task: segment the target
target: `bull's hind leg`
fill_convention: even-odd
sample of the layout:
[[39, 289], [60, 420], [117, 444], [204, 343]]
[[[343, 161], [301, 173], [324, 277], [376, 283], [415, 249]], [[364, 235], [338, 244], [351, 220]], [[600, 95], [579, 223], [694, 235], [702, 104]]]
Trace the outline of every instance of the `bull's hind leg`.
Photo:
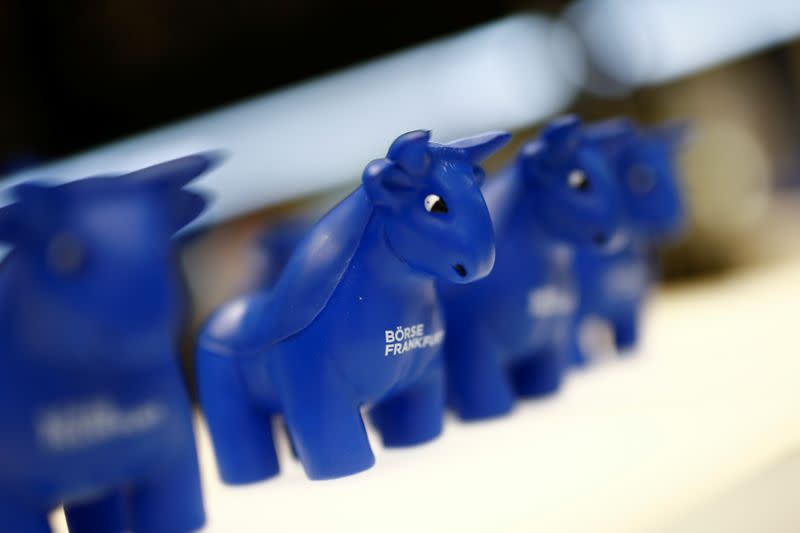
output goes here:
[[253, 400], [248, 394], [240, 373], [235, 357], [217, 354], [202, 347], [198, 350], [197, 367], [198, 384], [202, 407], [209, 427], [221, 477], [228, 484], [244, 484], [262, 480], [274, 476], [280, 471], [269, 416], [258, 409]]
[[450, 333], [445, 337], [445, 350], [447, 389], [447, 399], [450, 406], [463, 420], [479, 420], [507, 414], [512, 410], [514, 401], [513, 393], [504, 368], [499, 359], [499, 354], [489, 336], [482, 334], [474, 328], [449, 328]]
[[65, 514], [70, 533], [117, 533], [129, 530], [126, 512], [126, 499], [122, 491], [117, 490], [98, 500], [80, 504], [65, 505]]
[[629, 352], [635, 348], [639, 337], [639, 326], [638, 313], [635, 309], [629, 312], [612, 320], [616, 347], [622, 352]]
[[202, 496], [200, 475], [195, 448], [192, 446], [181, 458], [178, 462], [155, 478], [147, 480], [132, 488], [130, 498], [130, 512], [133, 531], [137, 533], [187, 533], [201, 528], [205, 521], [205, 516]]
[[578, 367], [584, 367], [588, 365], [590, 361], [588, 356], [585, 352], [581, 340], [582, 329], [584, 322], [584, 316], [578, 312], [572, 320], [566, 343], [566, 360], [571, 366]]
[[296, 460], [300, 460], [298, 455], [296, 446], [294, 442], [290, 431], [285, 421], [281, 420], [281, 426], [284, 432], [289, 446], [289, 450], [292, 456]]
[[0, 502], [0, 531], [4, 532], [25, 533], [52, 533], [48, 520], [47, 512], [31, 509], [23, 506], [16, 502], [3, 498]]
[[279, 395], [284, 417], [298, 456], [309, 478], [314, 479], [329, 479], [350, 475], [370, 468], [374, 463], [374, 457], [370, 447], [360, 409], [359, 402], [351, 385], [346, 383], [324, 355], [313, 355], [290, 350], [273, 358], [273, 378]]
[[371, 412], [373, 422], [380, 431], [385, 446], [390, 447], [412, 446], [430, 441], [440, 435], [442, 431], [445, 402], [444, 374], [440, 364], [434, 369], [429, 370], [421, 380], [402, 392], [377, 404]]
[[521, 397], [531, 398], [544, 396], [555, 393], [560, 387], [565, 369], [565, 359], [559, 349], [549, 348], [534, 353], [516, 365], [511, 370], [512, 380], [516, 394]]

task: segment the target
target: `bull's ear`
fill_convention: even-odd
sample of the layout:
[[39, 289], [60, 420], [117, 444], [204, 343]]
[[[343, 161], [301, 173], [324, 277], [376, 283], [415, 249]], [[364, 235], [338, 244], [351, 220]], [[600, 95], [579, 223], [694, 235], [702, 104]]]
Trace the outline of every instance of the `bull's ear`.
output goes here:
[[622, 117], [608, 120], [588, 125], [584, 130], [587, 139], [604, 144], [609, 143], [625, 143], [629, 142], [637, 136], [637, 127], [634, 122], [627, 118]]
[[486, 180], [486, 171], [480, 165], [474, 165], [473, 169], [475, 180], [479, 187], [483, 186]]
[[573, 152], [577, 147], [580, 141], [582, 133], [582, 122], [576, 115], [567, 115], [555, 119], [548, 123], [543, 129], [541, 133], [541, 140], [546, 146], [549, 152], [557, 156], [563, 156]]
[[29, 181], [27, 182], [19, 183], [11, 188], [11, 192], [19, 201], [36, 203], [44, 201], [49, 194], [52, 186], [45, 183], [34, 181]]
[[488, 132], [448, 143], [444, 146], [460, 150], [468, 157], [470, 161], [476, 165], [480, 163], [507, 143], [511, 139], [511, 135], [506, 132], [498, 131], [496, 132]]
[[398, 195], [414, 188], [411, 177], [398, 167], [396, 163], [387, 159], [377, 159], [368, 164], [363, 173], [362, 180], [364, 188], [373, 204], [380, 207], [389, 207], [396, 204]]
[[431, 159], [429, 146], [430, 136], [430, 131], [426, 130], [416, 130], [402, 135], [393, 142], [387, 154], [387, 158], [392, 161], [407, 174], [411, 176], [422, 176], [426, 174], [430, 165]]
[[673, 152], [677, 152], [683, 145], [691, 134], [691, 127], [689, 122], [684, 120], [677, 120], [661, 124], [648, 129], [647, 132], [650, 137], [657, 140], [669, 148]]
[[183, 228], [200, 216], [205, 209], [208, 203], [207, 198], [203, 195], [193, 191], [181, 190], [174, 195], [170, 205], [172, 221], [172, 231], [176, 232]]
[[52, 200], [55, 188], [53, 184], [36, 181], [26, 181], [13, 186], [9, 189], [10, 194], [17, 202], [0, 209], [0, 241], [8, 243], [20, 243], [23, 239], [28, 238], [34, 233], [47, 225], [54, 215], [54, 210], [59, 208], [59, 203]]
[[583, 129], [581, 120], [573, 114], [553, 119], [543, 128], [538, 139], [526, 143], [521, 149], [518, 159], [524, 178], [533, 181], [549, 181], [554, 169], [558, 168], [573, 155], [579, 146], [583, 135]]
[[532, 182], [542, 181], [547, 179], [549, 175], [548, 169], [547, 150], [541, 138], [526, 142], [522, 147], [518, 156], [518, 162], [523, 178]]
[[203, 152], [167, 161], [126, 174], [122, 177], [129, 181], [163, 190], [168, 189], [180, 189], [204, 173], [212, 169], [222, 162], [224, 155], [220, 152]]
[[13, 244], [18, 243], [25, 234], [24, 222], [20, 212], [21, 209], [19, 204], [11, 204], [0, 209], [0, 243]]

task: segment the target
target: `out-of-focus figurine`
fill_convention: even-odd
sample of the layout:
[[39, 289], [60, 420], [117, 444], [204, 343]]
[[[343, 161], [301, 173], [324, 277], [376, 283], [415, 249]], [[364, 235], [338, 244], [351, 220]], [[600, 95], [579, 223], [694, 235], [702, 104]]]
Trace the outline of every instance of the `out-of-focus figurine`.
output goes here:
[[254, 242], [256, 252], [261, 259], [260, 263], [262, 268], [257, 277], [255, 286], [265, 289], [271, 289], [279, 279], [285, 267], [298, 245], [324, 213], [316, 212], [312, 213], [293, 214], [265, 228]]
[[545, 127], [540, 138], [525, 145], [514, 162], [486, 185], [485, 195], [493, 220], [497, 242], [497, 262], [489, 277], [467, 286], [441, 286], [448, 333], [445, 344], [449, 402], [460, 417], [466, 419], [481, 419], [508, 413], [512, 408], [515, 396], [531, 397], [552, 393], [558, 388], [568, 363], [570, 336], [578, 298], [572, 270], [572, 247], [606, 248], [619, 245], [622, 209], [617, 183], [601, 146], [584, 135], [580, 120], [571, 116], [554, 120]]
[[205, 522], [190, 406], [177, 360], [175, 335], [185, 305], [171, 236], [198, 216], [206, 206], [205, 198], [182, 188], [213, 165], [217, 156], [196, 154], [119, 176], [99, 176], [59, 185], [26, 182], [13, 188], [16, 202], [0, 210], [0, 240], [14, 247], [3, 262], [0, 284], [0, 532], [37, 533], [49, 531], [48, 513], [62, 503], [72, 533], [132, 530], [136, 532], [182, 532], [198, 529]]
[[573, 362], [579, 365], [586, 363], [588, 359], [578, 339], [581, 325], [588, 316], [605, 320], [612, 327], [616, 347], [623, 352], [634, 347], [638, 337], [640, 315], [652, 281], [652, 253], [654, 245], [679, 234], [684, 225], [684, 208], [675, 163], [687, 129], [684, 123], [667, 124], [650, 129], [640, 129], [628, 120], [620, 119], [596, 124], [587, 128], [587, 136], [594, 142], [603, 147], [614, 166], [629, 228], [627, 245], [612, 254], [600, 254], [585, 248], [577, 252], [575, 266], [579, 286], [580, 302], [573, 343]]
[[445, 332], [434, 280], [465, 284], [487, 275], [494, 263], [495, 251], [491, 220], [480, 189], [484, 173], [478, 163], [508, 141], [507, 133], [490, 133], [443, 145], [429, 142], [429, 131], [413, 131], [394, 140], [386, 158], [372, 161], [363, 172], [362, 185], [321, 219], [301, 241], [272, 290], [253, 293], [226, 305], [213, 315], [200, 337], [197, 364], [201, 400], [208, 421], [223, 481], [238, 484], [260, 480], [276, 474], [278, 467], [270, 427], [270, 416], [283, 415], [298, 456], [310, 478], [321, 479], [350, 475], [370, 467], [374, 462], [361, 414], [361, 406], [372, 405], [371, 415], [387, 446], [406, 446], [426, 442], [441, 433], [445, 394], [441, 352]]

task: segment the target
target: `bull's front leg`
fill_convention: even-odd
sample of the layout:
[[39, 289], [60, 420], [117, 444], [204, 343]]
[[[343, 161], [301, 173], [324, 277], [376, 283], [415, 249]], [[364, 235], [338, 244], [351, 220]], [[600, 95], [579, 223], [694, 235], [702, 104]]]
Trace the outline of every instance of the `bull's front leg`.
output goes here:
[[515, 391], [518, 396], [526, 398], [535, 398], [553, 394], [560, 388], [565, 369], [566, 357], [562, 346], [554, 346], [533, 352], [511, 368], [511, 373]]
[[201, 488], [201, 482], [195, 447], [193, 443], [183, 453], [180, 460], [175, 462], [165, 471], [133, 487], [130, 496], [130, 512], [133, 531], [137, 533], [186, 533], [200, 529], [205, 521], [205, 516]]
[[568, 364], [575, 367], [586, 367], [591, 361], [590, 354], [586, 353], [581, 341], [582, 329], [584, 323], [585, 315], [579, 311], [571, 320], [568, 334], [566, 339], [564, 348], [565, 354], [565, 359]]
[[639, 338], [639, 310], [634, 308], [621, 315], [614, 318], [612, 322], [614, 333], [615, 345], [620, 352], [630, 352], [635, 348]]
[[462, 327], [458, 328], [448, 327], [448, 332], [445, 338], [445, 363], [447, 386], [447, 399], [450, 406], [463, 420], [479, 420], [509, 413], [513, 409], [514, 397], [504, 364], [500, 360], [501, 355], [491, 335], [477, 327]]
[[126, 531], [130, 529], [127, 519], [127, 500], [122, 490], [117, 489], [97, 500], [76, 504], [65, 504], [65, 514], [70, 533], [102, 533]]
[[333, 367], [330, 356], [322, 353], [310, 354], [302, 350], [289, 350], [273, 357], [272, 378], [279, 396], [283, 414], [298, 456], [309, 478], [314, 479], [329, 479], [350, 475], [370, 468], [375, 460], [368, 439], [360, 409], [360, 402], [353, 387], [343, 379], [338, 369]]
[[48, 514], [46, 510], [42, 510], [26, 506], [17, 501], [13, 501], [0, 494], [0, 531], [4, 532], [25, 533], [51, 533], [51, 529], [48, 521]]

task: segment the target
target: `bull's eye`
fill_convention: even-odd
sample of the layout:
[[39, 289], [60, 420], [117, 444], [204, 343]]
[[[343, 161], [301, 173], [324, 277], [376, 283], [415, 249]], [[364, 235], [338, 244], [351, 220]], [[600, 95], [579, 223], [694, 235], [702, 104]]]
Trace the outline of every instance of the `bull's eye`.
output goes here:
[[582, 192], [587, 192], [590, 188], [590, 181], [585, 172], [580, 169], [573, 169], [569, 174], [567, 180], [569, 187], [574, 190]]
[[86, 253], [83, 245], [79, 239], [73, 234], [69, 232], [63, 232], [53, 237], [49, 244], [47, 251], [48, 262], [51, 269], [60, 275], [64, 276], [76, 273], [83, 265]]
[[427, 212], [432, 213], [443, 214], [448, 212], [448, 207], [444, 200], [435, 194], [430, 194], [425, 197], [424, 202], [424, 206]]
[[635, 165], [628, 172], [627, 180], [630, 188], [633, 192], [640, 194], [645, 194], [651, 191], [656, 186], [656, 176], [652, 170], [648, 167], [643, 165]]

